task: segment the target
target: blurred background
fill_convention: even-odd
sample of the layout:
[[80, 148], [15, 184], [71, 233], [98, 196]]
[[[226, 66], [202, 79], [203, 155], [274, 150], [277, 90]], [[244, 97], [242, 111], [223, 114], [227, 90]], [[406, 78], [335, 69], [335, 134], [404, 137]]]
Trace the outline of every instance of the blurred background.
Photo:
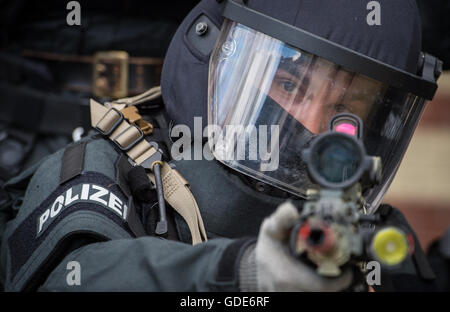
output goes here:
[[[67, 26], [67, 1], [55, 0], [44, 1], [0, 0], [0, 184], [41, 159], [45, 156], [58, 150], [89, 129], [88, 99], [93, 96], [100, 99], [114, 98], [121, 89], [123, 66], [129, 66], [128, 96], [140, 93], [159, 83], [162, 61], [170, 40], [183, 18], [198, 1], [194, 0], [172, 1], [137, 1], [115, 0], [108, 1], [90, 0], [78, 1], [81, 6], [81, 26]], [[428, 105], [403, 162], [385, 200], [401, 210], [412, 225], [425, 249], [444, 233], [450, 222], [450, 73], [446, 72], [440, 79], [438, 92], [434, 101]], [[423, 50], [437, 56], [443, 60], [446, 68], [450, 68], [450, 6], [448, 0], [417, 0], [422, 17], [423, 29]], [[129, 55], [95, 54], [100, 51], [105, 52], [124, 49]]]
[[450, 72], [446, 71], [440, 78], [438, 91], [433, 101], [428, 103], [423, 116], [415, 133], [397, 174], [384, 200], [402, 211], [416, 232], [423, 248], [428, 248], [431, 242], [440, 237], [450, 225]]
[[417, 0], [422, 20], [422, 50], [439, 57], [444, 63], [444, 72], [438, 82], [439, 88], [433, 101], [428, 103], [421, 120], [397, 174], [384, 200], [397, 207], [403, 212], [415, 231], [424, 249], [428, 250], [433, 242], [444, 234], [450, 225], [450, 70], [450, 18], [450, 0]]

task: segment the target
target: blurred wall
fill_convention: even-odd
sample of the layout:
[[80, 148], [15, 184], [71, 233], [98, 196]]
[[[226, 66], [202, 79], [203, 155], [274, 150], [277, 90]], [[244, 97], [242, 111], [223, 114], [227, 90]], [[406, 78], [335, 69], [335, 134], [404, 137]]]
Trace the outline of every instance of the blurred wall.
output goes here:
[[442, 235], [450, 225], [450, 71], [444, 73], [439, 80], [439, 88], [434, 100], [427, 104], [424, 114], [412, 140], [397, 174], [385, 198], [384, 202], [392, 204], [403, 212], [421, 241], [422, 247], [427, 248], [432, 241]]

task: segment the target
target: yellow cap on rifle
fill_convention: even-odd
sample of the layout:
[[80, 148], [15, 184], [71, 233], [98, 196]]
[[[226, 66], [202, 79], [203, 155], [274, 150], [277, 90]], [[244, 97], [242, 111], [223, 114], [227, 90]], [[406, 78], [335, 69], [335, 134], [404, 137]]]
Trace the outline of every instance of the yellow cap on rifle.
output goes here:
[[387, 265], [393, 266], [399, 264], [404, 261], [408, 254], [409, 245], [406, 236], [402, 231], [397, 228], [393, 227], [387, 227], [377, 232], [374, 237], [372, 241], [372, 250], [379, 261]]

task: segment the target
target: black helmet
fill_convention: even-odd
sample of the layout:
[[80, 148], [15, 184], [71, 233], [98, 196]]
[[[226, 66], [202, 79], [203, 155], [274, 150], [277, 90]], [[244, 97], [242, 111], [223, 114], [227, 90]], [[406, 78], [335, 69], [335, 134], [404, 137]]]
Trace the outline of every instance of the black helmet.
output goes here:
[[328, 122], [336, 113], [351, 112], [364, 121], [363, 141], [369, 155], [382, 157], [383, 170], [382, 183], [365, 194], [368, 205], [372, 212], [380, 203], [398, 168], [427, 101], [432, 99], [437, 88], [436, 81], [441, 71], [442, 63], [434, 57], [421, 52], [420, 20], [415, 0], [379, 1], [380, 26], [367, 21], [369, 1], [339, 0], [260, 0], [250, 1], [226, 0], [222, 1], [204, 0], [187, 16], [174, 37], [167, 53], [162, 75], [162, 92], [168, 115], [177, 123], [193, 127], [194, 116], [208, 117], [208, 123], [225, 128], [230, 125], [256, 128], [262, 125], [277, 126], [276, 166], [267, 169], [262, 158], [250, 159], [229, 159], [221, 155], [222, 150], [234, 151], [238, 140], [221, 140], [212, 150], [217, 159], [233, 169], [301, 197], [305, 197], [307, 188], [311, 186], [300, 153], [317, 134], [328, 130]]

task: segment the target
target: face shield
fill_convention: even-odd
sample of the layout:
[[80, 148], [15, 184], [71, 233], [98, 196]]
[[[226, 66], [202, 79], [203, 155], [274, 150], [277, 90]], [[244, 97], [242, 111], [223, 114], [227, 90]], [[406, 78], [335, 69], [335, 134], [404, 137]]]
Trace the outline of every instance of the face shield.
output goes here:
[[[233, 7], [224, 13], [230, 15], [225, 21], [210, 59], [208, 102], [209, 142], [215, 158], [237, 171], [306, 199], [306, 193], [309, 188], [315, 187], [308, 177], [306, 166], [302, 158], [302, 151], [310, 145], [315, 136], [328, 130], [330, 120], [337, 114], [347, 112], [357, 115], [363, 122], [363, 143], [369, 155], [381, 157], [383, 169], [381, 185], [364, 192], [368, 210], [373, 212], [381, 201], [397, 170], [424, 108], [426, 94], [432, 97], [437, 87], [429, 82], [415, 91], [423, 91], [420, 96], [404, 88], [404, 82], [412, 81], [418, 84], [420, 79], [401, 71], [402, 81], [394, 81], [398, 74], [389, 75], [393, 68], [355, 53], [355, 62], [351, 61], [351, 51], [302, 31], [300, 36], [287, 36], [282, 41], [269, 33], [273, 31], [283, 34], [278, 27], [270, 27], [270, 23], [263, 23], [257, 19], [264, 16], [250, 12], [247, 20], [243, 14], [233, 14]], [[338, 63], [336, 59], [321, 56], [320, 50], [344, 61]], [[342, 49], [336, 54], [331, 53], [337, 48]], [[308, 49], [302, 49], [300, 40]], [[324, 51], [324, 44], [330, 46]], [[264, 31], [255, 29], [262, 26]], [[369, 72], [375, 68], [374, 75]]]

